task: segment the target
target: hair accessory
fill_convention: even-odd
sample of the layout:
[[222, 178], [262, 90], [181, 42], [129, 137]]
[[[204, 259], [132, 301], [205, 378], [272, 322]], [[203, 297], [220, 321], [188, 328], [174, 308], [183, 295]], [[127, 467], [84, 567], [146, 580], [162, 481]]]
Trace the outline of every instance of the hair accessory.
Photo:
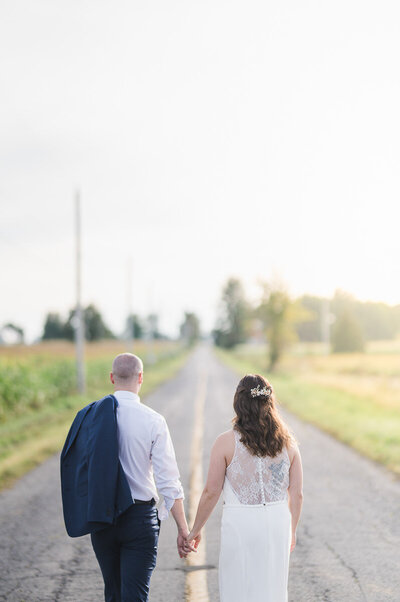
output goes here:
[[260, 388], [260, 385], [257, 385], [257, 387], [250, 390], [251, 395], [254, 399], [254, 397], [264, 396], [268, 398], [271, 396], [272, 392], [272, 388], [268, 386], [264, 386], [263, 388]]

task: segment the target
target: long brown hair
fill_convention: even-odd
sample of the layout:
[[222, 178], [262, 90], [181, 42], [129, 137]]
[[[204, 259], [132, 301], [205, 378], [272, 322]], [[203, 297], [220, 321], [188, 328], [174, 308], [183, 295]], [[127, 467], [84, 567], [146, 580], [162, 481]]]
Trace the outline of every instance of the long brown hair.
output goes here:
[[274, 457], [282, 451], [284, 446], [288, 446], [292, 437], [279, 414], [271, 385], [263, 376], [256, 374], [248, 374], [240, 380], [235, 393], [233, 406], [236, 414], [233, 420], [233, 427], [241, 435], [240, 439], [253, 455], [264, 457], [268, 455]]

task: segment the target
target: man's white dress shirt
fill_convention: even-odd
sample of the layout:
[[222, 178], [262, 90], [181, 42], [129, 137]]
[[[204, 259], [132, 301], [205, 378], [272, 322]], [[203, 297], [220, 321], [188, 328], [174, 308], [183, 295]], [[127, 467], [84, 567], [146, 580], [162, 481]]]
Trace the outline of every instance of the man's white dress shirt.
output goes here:
[[157, 490], [163, 495], [164, 500], [159, 509], [159, 517], [161, 521], [167, 518], [170, 509], [176, 499], [184, 497], [173, 446], [167, 424], [163, 416], [147, 406], [141, 403], [138, 395], [129, 391], [120, 390], [113, 393], [118, 402], [117, 415], [119, 458], [130, 488], [133, 499], [146, 501], [152, 498], [159, 502]]

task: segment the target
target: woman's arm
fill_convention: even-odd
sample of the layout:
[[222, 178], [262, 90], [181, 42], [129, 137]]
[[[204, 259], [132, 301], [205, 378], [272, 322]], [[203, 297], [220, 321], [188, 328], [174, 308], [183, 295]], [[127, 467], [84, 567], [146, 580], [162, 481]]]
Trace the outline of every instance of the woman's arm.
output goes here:
[[185, 558], [190, 551], [196, 551], [195, 547], [191, 546], [186, 543], [186, 538], [189, 532], [184, 509], [183, 503], [183, 499], [181, 497], [180, 499], [176, 499], [170, 511], [176, 523], [178, 531], [177, 542], [177, 547], [180, 558]]
[[201, 530], [208, 519], [216, 504], [220, 496], [223, 487], [227, 462], [227, 458], [231, 455], [231, 450], [233, 439], [231, 432], [228, 431], [217, 438], [214, 444], [211, 452], [209, 468], [206, 484], [204, 488], [200, 499], [194, 524], [187, 538], [187, 542], [195, 541], [196, 548], [201, 538]]
[[303, 500], [303, 476], [301, 458], [297, 445], [291, 450], [291, 465], [289, 473], [289, 486], [288, 490], [289, 498], [289, 508], [291, 515], [292, 530], [291, 553], [294, 549], [296, 544], [296, 531], [301, 512]]

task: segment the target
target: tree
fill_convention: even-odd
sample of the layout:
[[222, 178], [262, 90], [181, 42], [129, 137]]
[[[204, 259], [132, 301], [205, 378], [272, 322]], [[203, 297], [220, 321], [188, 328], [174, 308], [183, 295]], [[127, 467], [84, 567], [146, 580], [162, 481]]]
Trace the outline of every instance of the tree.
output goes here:
[[295, 325], [310, 318], [310, 312], [305, 309], [298, 301], [292, 301], [284, 286], [279, 283], [270, 285], [266, 282], [263, 286], [263, 293], [261, 303], [256, 312], [263, 322], [266, 332], [267, 338], [269, 345], [269, 369], [273, 370], [280, 359], [284, 350], [289, 344], [297, 339]]
[[42, 338], [44, 340], [56, 339], [60, 339], [65, 338], [64, 328], [65, 326], [59, 314], [57, 313], [48, 313], [46, 317]]
[[315, 296], [305, 295], [299, 298], [300, 303], [311, 312], [310, 319], [297, 325], [297, 332], [301, 341], [321, 341], [321, 327], [327, 305], [329, 303], [329, 319], [334, 316], [337, 320], [346, 312], [356, 319], [366, 341], [373, 340], [387, 340], [394, 339], [400, 332], [400, 306], [391, 306], [382, 302], [361, 302], [348, 293], [339, 289], [330, 300]]
[[354, 314], [358, 321], [366, 340], [389, 340], [395, 338], [398, 332], [398, 329], [395, 318], [395, 308], [381, 302], [357, 302]]
[[[93, 341], [110, 338], [114, 338], [114, 335], [104, 322], [100, 312], [92, 303], [83, 310], [85, 337], [87, 341]], [[70, 310], [68, 319], [63, 328], [64, 338], [72, 340], [74, 339], [75, 331], [75, 309]]]
[[356, 318], [348, 311], [344, 311], [333, 325], [331, 339], [333, 352], [359, 352], [364, 350], [365, 343], [362, 330]]
[[147, 336], [151, 339], [159, 339], [164, 338], [162, 334], [160, 333], [159, 328], [159, 318], [157, 314], [153, 313], [147, 316], [145, 330], [146, 328]]
[[230, 278], [225, 285], [223, 289], [219, 315], [216, 328], [213, 332], [214, 340], [217, 346], [228, 348], [232, 348], [238, 344], [242, 343], [246, 340], [246, 336], [248, 313], [248, 304], [245, 298], [244, 291], [241, 283], [238, 279]]
[[7, 342], [21, 344], [24, 342], [24, 330], [16, 324], [10, 323], [6, 323], [1, 330], [1, 339]]
[[320, 297], [308, 295], [304, 295], [297, 300], [300, 304], [309, 314], [309, 318], [296, 324], [297, 335], [301, 341], [322, 341], [321, 323], [324, 309], [323, 308], [327, 301], [327, 300]]
[[84, 318], [86, 339], [89, 341], [93, 341], [101, 339], [106, 339], [115, 338], [112, 332], [104, 322], [102, 317], [100, 313], [96, 307], [92, 304], [85, 308], [84, 313]]
[[183, 321], [180, 327], [180, 335], [182, 339], [186, 340], [187, 344], [191, 345], [195, 343], [199, 339], [200, 335], [200, 323], [198, 318], [195, 313], [189, 312], [185, 312]]
[[143, 324], [141, 320], [137, 314], [130, 314], [126, 321], [126, 327], [125, 332], [129, 338], [138, 339], [142, 339], [144, 335], [144, 328]]
[[64, 324], [63, 329], [63, 338], [70, 340], [74, 340], [76, 323], [75, 313], [75, 309], [71, 309], [69, 312], [68, 318]]

